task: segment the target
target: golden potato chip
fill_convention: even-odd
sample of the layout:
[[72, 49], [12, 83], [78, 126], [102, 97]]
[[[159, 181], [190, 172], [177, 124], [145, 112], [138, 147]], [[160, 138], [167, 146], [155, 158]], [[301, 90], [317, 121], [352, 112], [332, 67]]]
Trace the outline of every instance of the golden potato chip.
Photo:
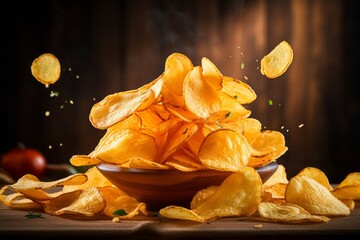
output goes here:
[[263, 185], [264, 188], [269, 187], [275, 184], [281, 183], [286, 184], [288, 184], [287, 174], [284, 165], [280, 164], [278, 164], [278, 168], [276, 170], [271, 176]]
[[156, 126], [152, 128], [152, 130], [155, 134], [160, 135], [162, 135], [169, 131], [171, 128], [175, 127], [180, 124], [183, 123], [183, 120], [177, 117], [174, 117], [167, 120], [163, 121]]
[[184, 207], [171, 205], [164, 208], [160, 209], [159, 214], [164, 217], [171, 219], [189, 220], [191, 221], [202, 222], [206, 221], [203, 218], [198, 215], [193, 211]]
[[205, 119], [209, 117], [220, 109], [220, 105], [221, 103], [219, 98], [215, 90], [207, 83], [202, 75], [202, 70], [200, 66], [196, 66], [187, 74], [184, 80], [183, 87], [183, 93], [186, 107], [189, 110], [199, 118]]
[[220, 90], [222, 87], [222, 75], [220, 71], [217, 68], [208, 58], [204, 57], [203, 57], [201, 61], [202, 73], [204, 77], [207, 82], [212, 88], [216, 90]]
[[157, 155], [157, 145], [155, 140], [152, 136], [145, 134], [138, 130], [132, 129], [121, 129], [121, 130], [107, 134], [100, 141], [98, 145], [95, 149], [91, 154], [91, 158], [95, 157], [107, 163], [120, 165], [128, 161], [133, 158], [140, 157], [147, 159], [152, 161], [156, 159]]
[[252, 143], [252, 147], [256, 150], [257, 154], [252, 153], [252, 156], [250, 157], [248, 166], [255, 167], [260, 167], [266, 165], [271, 162], [274, 161], [285, 153], [288, 149], [285, 145], [285, 139], [282, 133], [278, 131], [273, 131], [267, 130], [260, 133]]
[[155, 127], [164, 121], [161, 117], [157, 115], [157, 113], [148, 108], [147, 110], [141, 111], [136, 112], [135, 114], [139, 116], [141, 120], [141, 127], [151, 129]]
[[241, 134], [232, 130], [226, 129], [219, 129], [208, 134], [202, 143], [199, 150], [199, 158], [202, 163], [206, 166], [211, 169], [223, 171], [238, 171], [247, 166], [251, 154], [249, 146], [245, 137]]
[[220, 92], [226, 93], [227, 94], [231, 97], [235, 99], [241, 104], [247, 104], [253, 102], [257, 97], [256, 93], [253, 90], [249, 85], [241, 81], [231, 77], [223, 76], [222, 82], [223, 86]]
[[285, 196], [287, 185], [286, 183], [277, 183], [270, 186], [264, 187], [263, 186], [263, 191], [271, 194], [271, 198], [274, 199], [284, 199], [285, 201]]
[[319, 183], [315, 180], [307, 176], [294, 176], [289, 182], [286, 191], [286, 201], [300, 206], [312, 214], [318, 215], [329, 216], [346, 216], [350, 214], [350, 211], [348, 207], [335, 197], [330, 192], [326, 187]]
[[70, 159], [70, 163], [74, 166], [83, 166], [94, 165], [102, 162], [101, 161], [101, 160], [97, 158], [93, 157], [93, 158], [87, 155], [73, 155]]
[[254, 168], [245, 167], [238, 171], [228, 176], [219, 187], [203, 201], [197, 206], [191, 210], [183, 207], [175, 206], [169, 206], [160, 210], [160, 214], [165, 217], [175, 219], [180, 219], [200, 222], [204, 222], [223, 217], [236, 216], [250, 216], [256, 211], [261, 200], [261, 188], [262, 184], [260, 176]]
[[284, 41], [283, 41], [277, 45], [268, 55], [264, 56], [261, 60], [261, 65], [260, 70], [262, 74], [271, 79], [276, 78], [280, 76], [284, 73], [285, 73], [288, 68], [292, 62], [293, 60], [293, 51], [291, 47], [288, 42]]
[[172, 115], [168, 110], [163, 103], [164, 102], [158, 102], [160, 103], [152, 104], [149, 108], [154, 112], [160, 117], [164, 120], [168, 120]]
[[100, 173], [96, 166], [94, 166], [90, 168], [84, 173], [87, 177], [87, 181], [81, 184], [71, 185], [69, 185], [63, 186], [62, 192], [69, 192], [77, 190], [80, 190], [91, 187], [99, 187], [112, 186], [112, 183]]
[[173, 106], [180, 107], [184, 107], [185, 105], [184, 97], [181, 94], [181, 96], [173, 94], [165, 85], [162, 86], [161, 95], [163, 99], [162, 102], [164, 104], [169, 104]]
[[354, 173], [349, 173], [345, 178], [340, 184], [336, 186], [332, 194], [339, 199], [343, 200], [347, 199], [356, 200], [360, 200], [360, 172], [352, 172]]
[[207, 221], [221, 217], [234, 216], [249, 216], [256, 212], [259, 204], [261, 201], [262, 183], [259, 173], [253, 168], [245, 167], [227, 177], [216, 191], [205, 201], [192, 210], [198, 215], [202, 217], [206, 221]]
[[173, 114], [174, 115], [186, 122], [190, 122], [198, 118], [197, 117], [197, 116], [191, 112], [187, 109], [183, 107], [178, 107], [168, 104], [166, 106], [167, 110]]
[[278, 204], [266, 202], [261, 202], [258, 207], [258, 212], [261, 217], [268, 220], [276, 222], [292, 223], [313, 222], [329, 222], [330, 218], [323, 216], [312, 215], [307, 211], [298, 205], [286, 203], [287, 204]]
[[32, 62], [31, 69], [32, 75], [33, 75], [35, 79], [44, 84], [52, 84], [56, 82], [59, 78], [60, 77], [61, 69], [60, 63], [56, 56], [50, 53], [44, 53], [37, 58]]
[[303, 169], [296, 175], [299, 176], [307, 176], [313, 179], [325, 187], [330, 191], [334, 190], [333, 189], [333, 188], [330, 184], [327, 177], [324, 172], [317, 168], [311, 167], [307, 167]]
[[[119, 189], [111, 186], [101, 187], [99, 189], [104, 199], [106, 204], [103, 210], [104, 214], [110, 217], [115, 217], [123, 219], [129, 219], [136, 215], [140, 212], [146, 215], [148, 214], [145, 203], [138, 202], [135, 198], [131, 197]], [[126, 214], [123, 216], [114, 216], [114, 212], [119, 209], [123, 209]]]
[[193, 67], [193, 65], [190, 59], [186, 56], [180, 53], [174, 53], [167, 57], [165, 64], [165, 69], [164, 73], [162, 77], [164, 82], [164, 85], [168, 88], [171, 93], [178, 96], [182, 96], [183, 94], [183, 82], [185, 78], [189, 71], [191, 71]]
[[196, 123], [192, 122], [191, 123], [187, 123], [179, 127], [172, 135], [167, 143], [165, 147], [164, 152], [160, 160], [160, 163], [164, 162], [172, 153], [176, 151], [177, 148], [194, 134], [198, 129]]
[[95, 128], [102, 129], [106, 129], [119, 122], [126, 118], [136, 111], [141, 105], [149, 99], [154, 97], [154, 92], [148, 89], [144, 88], [142, 89], [132, 90], [121, 92], [115, 93], [107, 96], [99, 102], [93, 105], [89, 117], [90, 121]]
[[105, 206], [105, 202], [102, 196], [100, 191], [95, 187], [90, 187], [84, 189], [65, 193], [53, 199], [46, 204], [44, 208], [45, 212], [55, 215], [70, 214], [78, 214], [86, 216], [93, 216], [98, 213], [99, 213], [103, 210]]
[[39, 204], [35, 202], [30, 199], [26, 198], [23, 194], [15, 192], [16, 193], [5, 194], [5, 190], [9, 189], [8, 188], [8, 186], [4, 186], [0, 191], [0, 203], [15, 209], [39, 209], [43, 207]]
[[153, 161], [139, 157], [134, 158], [130, 159], [128, 163], [130, 168], [150, 169], [169, 169], [170, 167]]
[[203, 203], [211, 196], [212, 196], [219, 187], [219, 186], [212, 185], [197, 192], [192, 199], [192, 200], [190, 204], [190, 209], [194, 209], [196, 208]]

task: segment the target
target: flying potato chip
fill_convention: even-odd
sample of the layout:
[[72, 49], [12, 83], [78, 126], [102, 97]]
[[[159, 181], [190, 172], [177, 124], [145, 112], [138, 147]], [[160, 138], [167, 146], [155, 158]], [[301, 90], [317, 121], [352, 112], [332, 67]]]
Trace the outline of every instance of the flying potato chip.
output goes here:
[[261, 65], [260, 70], [262, 74], [269, 78], [273, 79], [278, 77], [285, 73], [288, 68], [292, 62], [293, 60], [293, 51], [290, 45], [285, 41], [283, 41], [277, 45], [268, 55], [264, 56], [261, 60]]
[[298, 205], [286, 203], [287, 204], [278, 204], [266, 202], [261, 202], [258, 207], [258, 212], [261, 217], [268, 220], [276, 222], [292, 223], [315, 222], [329, 222], [330, 218], [323, 216], [312, 215], [307, 211]]
[[302, 207], [310, 213], [315, 215], [330, 216], [346, 216], [350, 214], [350, 209], [343, 203], [338, 199], [332, 195], [330, 191], [324, 186], [313, 179], [307, 176], [294, 176], [289, 182], [286, 191], [286, 202], [291, 203], [298, 205]]
[[239, 171], [244, 167], [248, 165], [249, 159], [251, 154], [249, 146], [245, 137], [241, 134], [232, 130], [226, 129], [219, 129], [208, 134], [202, 143], [199, 150], [199, 158], [202, 163], [206, 166], [211, 169], [222, 171]]
[[31, 69], [32, 74], [36, 80], [37, 80], [43, 84], [47, 84], [46, 85], [55, 83], [59, 78], [60, 77], [61, 69], [60, 63], [56, 56], [50, 53], [44, 53], [37, 58], [32, 62]]

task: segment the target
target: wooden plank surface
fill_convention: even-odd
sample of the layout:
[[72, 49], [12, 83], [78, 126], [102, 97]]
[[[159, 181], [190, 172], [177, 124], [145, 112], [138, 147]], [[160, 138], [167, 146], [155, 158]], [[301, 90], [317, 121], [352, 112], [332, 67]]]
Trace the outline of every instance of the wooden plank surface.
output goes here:
[[354, 239], [360, 235], [360, 207], [355, 208], [352, 212], [350, 216], [339, 218], [332, 218], [330, 222], [324, 223], [284, 224], [260, 221], [256, 218], [226, 218], [206, 223], [198, 223], [186, 221], [163, 219], [156, 216], [150, 217], [142, 217], [131, 220], [124, 220], [118, 223], [113, 223], [111, 219], [96, 217], [92, 218], [86, 217], [61, 217], [49, 215], [43, 213], [43, 218], [27, 219], [25, 216], [29, 211], [15, 210], [2, 205], [0, 207], [0, 233], [1, 239], [13, 239], [14, 237], [28, 239], [63, 239], [70, 236], [74, 239], [151, 239], [167, 239], [200, 238], [215, 239], [219, 238], [226, 239], [277, 239], [281, 238], [288, 239], [305, 239], [333, 239], [346, 234], [346, 239]]

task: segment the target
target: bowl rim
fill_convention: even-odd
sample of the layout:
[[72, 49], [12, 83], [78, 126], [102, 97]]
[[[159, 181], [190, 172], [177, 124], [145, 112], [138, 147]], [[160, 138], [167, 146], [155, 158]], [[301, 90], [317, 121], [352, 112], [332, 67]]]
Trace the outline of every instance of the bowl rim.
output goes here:
[[[97, 167], [99, 171], [103, 171], [117, 173], [125, 173], [146, 174], [164, 174], [162, 173], [170, 174], [174, 174], [179, 173], [184, 174], [205, 173], [210, 173], [219, 172], [230, 173], [234, 171], [222, 171], [210, 169], [201, 170], [193, 171], [185, 172], [187, 171], [182, 171], [175, 169], [151, 169], [137, 168], [133, 168], [121, 167], [121, 166], [108, 163], [99, 163], [95, 165]], [[278, 163], [276, 162], [272, 162], [264, 166], [254, 168], [260, 175], [269, 171], [273, 171], [274, 172], [276, 171], [278, 167]]]

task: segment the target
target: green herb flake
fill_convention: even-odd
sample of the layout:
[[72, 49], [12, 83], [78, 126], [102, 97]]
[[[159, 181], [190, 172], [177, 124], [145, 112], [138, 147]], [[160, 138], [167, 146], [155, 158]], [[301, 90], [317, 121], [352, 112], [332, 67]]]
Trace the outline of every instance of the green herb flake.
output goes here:
[[233, 98], [236, 99], [239, 97], [236, 95], [234, 95]]
[[232, 112], [229, 112], [225, 114], [225, 117], [228, 118], [230, 117], [231, 113]]
[[40, 213], [34, 213], [30, 212], [24, 216], [28, 219], [39, 218], [43, 218], [42, 214]]
[[115, 210], [112, 214], [118, 216], [126, 216], [127, 214], [127, 212], [123, 209], [117, 209], [119, 210]]
[[50, 93], [50, 97], [58, 97], [59, 96], [59, 92], [57, 90], [56, 92], [52, 91]]
[[273, 103], [272, 99], [269, 99], [268, 101], [268, 105], [271, 106], [273, 105]]
[[245, 67], [245, 65], [243, 61], [241, 64], [241, 69], [244, 69]]

